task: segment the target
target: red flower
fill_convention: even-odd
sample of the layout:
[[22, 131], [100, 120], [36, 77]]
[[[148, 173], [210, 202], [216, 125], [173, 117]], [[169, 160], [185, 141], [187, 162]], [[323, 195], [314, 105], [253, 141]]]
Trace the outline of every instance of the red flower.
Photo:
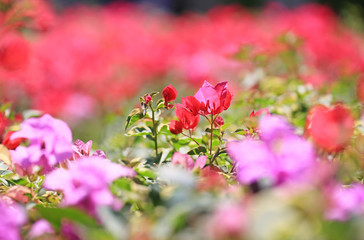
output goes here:
[[224, 125], [224, 121], [222, 117], [220, 116], [218, 116], [214, 121], [214, 123], [215, 127], [222, 126]]
[[188, 96], [184, 98], [182, 98], [182, 103], [192, 114], [197, 115], [199, 114], [201, 109], [201, 104], [203, 108], [203, 105], [193, 96]]
[[183, 127], [182, 123], [180, 121], [172, 120], [171, 121], [169, 125], [169, 128], [170, 132], [177, 135], [178, 134], [182, 133]]
[[351, 114], [350, 110], [341, 104], [338, 104], [333, 107], [329, 108], [320, 105], [312, 108], [309, 112], [306, 122], [306, 130], [310, 137], [311, 136], [314, 143], [318, 146], [329, 152], [337, 152], [343, 150], [350, 141], [354, 128], [354, 119]]
[[199, 115], [195, 115], [188, 110], [181, 104], [176, 104], [176, 110], [175, 110], [177, 118], [179, 119], [178, 121], [174, 120], [171, 121], [169, 125], [169, 129], [173, 134], [177, 134], [181, 133], [183, 129], [187, 129], [191, 130], [195, 129], [199, 121]]
[[0, 142], [2, 138], [2, 137], [5, 132], [5, 130], [10, 124], [11, 123], [10, 120], [5, 117], [3, 113], [0, 113]]
[[177, 95], [177, 90], [171, 85], [169, 85], [163, 89], [162, 93], [165, 103], [164, 103], [167, 109], [171, 107], [170, 106], [169, 107], [168, 102], [174, 101], [176, 99]]
[[2, 143], [4, 145], [10, 150], [15, 150], [20, 144], [23, 139], [24, 138], [16, 138], [12, 140], [10, 139], [11, 135], [15, 132], [14, 131], [10, 131], [8, 132], [7, 132]]
[[194, 96], [200, 103], [200, 114], [204, 115], [211, 114], [216, 115], [229, 108], [232, 97], [232, 95], [227, 88], [227, 82], [220, 82], [214, 87], [206, 81], [205, 81], [203, 85], [199, 90]]
[[199, 121], [199, 115], [195, 115], [193, 114], [189, 111], [181, 104], [176, 104], [176, 108], [175, 112], [177, 117], [181, 123], [184, 130], [185, 129], [189, 129], [191, 130], [195, 129]]

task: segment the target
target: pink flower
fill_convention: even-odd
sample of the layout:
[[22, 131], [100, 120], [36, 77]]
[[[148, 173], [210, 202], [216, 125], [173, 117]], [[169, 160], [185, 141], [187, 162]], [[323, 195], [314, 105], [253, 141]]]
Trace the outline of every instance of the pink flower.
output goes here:
[[225, 204], [219, 206], [214, 212], [212, 217], [207, 221], [208, 233], [211, 234], [210, 239], [217, 239], [221, 240], [228, 239], [242, 239], [243, 234], [246, 229], [247, 221], [247, 217], [243, 208], [240, 204], [225, 203]]
[[180, 165], [187, 169], [192, 170], [195, 168], [199, 168], [202, 169], [205, 165], [207, 160], [207, 156], [201, 156], [196, 159], [196, 163], [188, 154], [183, 154], [179, 152], [175, 152], [172, 157], [172, 163], [175, 165]]
[[54, 230], [50, 223], [44, 219], [40, 219], [35, 222], [29, 232], [29, 236], [31, 239], [39, 237], [45, 234], [53, 234], [54, 232]]
[[306, 140], [294, 134], [291, 126], [282, 118], [275, 116], [266, 116], [259, 123], [259, 127], [263, 141], [247, 138], [241, 141], [233, 142], [228, 143], [227, 149], [230, 157], [236, 162], [237, 176], [238, 181], [243, 184], [250, 184], [262, 179], [266, 178], [270, 180], [275, 184], [280, 184], [288, 181], [306, 179], [309, 172], [315, 166], [314, 149]]
[[203, 85], [199, 90], [194, 96], [201, 104], [200, 107], [200, 114], [205, 115], [211, 114], [214, 115], [218, 114], [225, 110], [229, 108], [232, 97], [232, 95], [227, 88], [227, 82], [220, 82], [214, 87], [209, 83], [206, 80]]
[[364, 214], [364, 185], [357, 183], [351, 186], [347, 187], [342, 186], [339, 184], [334, 184], [333, 186], [329, 186], [326, 192], [328, 200], [328, 208], [326, 212], [326, 217], [331, 220], [345, 221], [348, 220], [351, 215], [360, 214]]
[[67, 170], [61, 168], [53, 171], [45, 177], [44, 185], [47, 189], [56, 190], [62, 190], [64, 195], [62, 205], [67, 206], [76, 206], [88, 212], [92, 215], [96, 215], [97, 206], [112, 206], [117, 203], [114, 198], [109, 189], [109, 185], [116, 179], [120, 177], [132, 177], [136, 175], [135, 171], [131, 169], [112, 162], [106, 159], [98, 157], [86, 157], [77, 161], [71, 162]]
[[23, 208], [16, 204], [9, 204], [0, 199], [0, 217], [1, 215], [0, 222], [0, 240], [19, 240], [21, 239], [19, 230], [22, 225], [25, 224], [26, 220], [26, 213]]
[[[78, 139], [74, 142], [74, 143], [72, 147], [73, 151], [72, 160], [74, 160], [85, 157], [89, 157], [90, 155], [92, 144], [92, 140], [91, 140], [86, 143]], [[106, 154], [101, 150], [97, 150], [91, 155], [101, 157], [106, 159]]]
[[22, 175], [31, 174], [41, 169], [41, 173], [46, 173], [52, 170], [54, 166], [64, 161], [72, 155], [72, 132], [66, 123], [60, 120], [54, 118], [47, 114], [46, 114], [40, 118], [31, 118], [24, 121], [21, 125], [21, 130], [16, 132], [11, 135], [10, 140], [14, 140], [18, 138], [25, 138], [30, 141], [30, 145], [28, 147], [22, 146], [18, 146], [15, 151], [11, 151], [11, 159], [18, 173]]

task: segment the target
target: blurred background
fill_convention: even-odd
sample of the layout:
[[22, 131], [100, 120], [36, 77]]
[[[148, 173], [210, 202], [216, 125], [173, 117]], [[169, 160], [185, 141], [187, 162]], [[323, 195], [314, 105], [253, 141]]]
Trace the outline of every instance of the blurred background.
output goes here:
[[248, 7], [259, 8], [273, 2], [275, 3], [279, 3], [289, 8], [294, 8], [299, 6], [303, 4], [311, 3], [315, 3], [324, 4], [332, 8], [335, 12], [340, 13], [345, 9], [350, 8], [357, 8], [362, 14], [363, 12], [362, 6], [364, 1], [360, 0], [276, 0], [274, 1], [268, 0], [202, 0], [194, 1], [196, 0], [52, 0], [54, 4], [59, 8], [63, 8], [70, 5], [75, 4], [107, 4], [113, 2], [131, 2], [136, 3], [149, 4], [160, 8], [173, 13], [179, 14], [187, 11], [191, 11], [204, 12], [218, 5], [227, 4], [232, 4], [236, 3]]

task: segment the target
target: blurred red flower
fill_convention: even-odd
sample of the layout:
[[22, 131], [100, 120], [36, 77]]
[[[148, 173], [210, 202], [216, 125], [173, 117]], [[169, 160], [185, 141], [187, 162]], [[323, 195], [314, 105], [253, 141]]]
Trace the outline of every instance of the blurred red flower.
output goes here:
[[0, 65], [7, 70], [17, 70], [25, 67], [28, 61], [30, 53], [29, 43], [18, 34], [9, 34], [4, 37], [0, 43]]
[[321, 148], [329, 152], [337, 152], [343, 150], [349, 142], [353, 133], [354, 125], [354, 119], [349, 109], [341, 104], [337, 104], [330, 108], [320, 105], [314, 107], [310, 110], [306, 120], [306, 131], [316, 145]]

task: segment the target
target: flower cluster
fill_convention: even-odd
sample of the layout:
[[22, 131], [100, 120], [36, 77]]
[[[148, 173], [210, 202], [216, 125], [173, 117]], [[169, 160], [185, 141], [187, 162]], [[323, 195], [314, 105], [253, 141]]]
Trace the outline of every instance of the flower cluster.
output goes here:
[[176, 104], [176, 115], [179, 120], [172, 120], [169, 126], [170, 131], [174, 134], [182, 133], [183, 129], [190, 130], [194, 130], [198, 124], [199, 120], [199, 115], [206, 117], [210, 116], [208, 119], [212, 126], [224, 124], [222, 118], [218, 115], [223, 111], [228, 109], [232, 98], [232, 94], [230, 92], [227, 88], [227, 82], [221, 82], [214, 86], [209, 83], [206, 80], [202, 86], [194, 96], [188, 96], [182, 99], [182, 104]]

